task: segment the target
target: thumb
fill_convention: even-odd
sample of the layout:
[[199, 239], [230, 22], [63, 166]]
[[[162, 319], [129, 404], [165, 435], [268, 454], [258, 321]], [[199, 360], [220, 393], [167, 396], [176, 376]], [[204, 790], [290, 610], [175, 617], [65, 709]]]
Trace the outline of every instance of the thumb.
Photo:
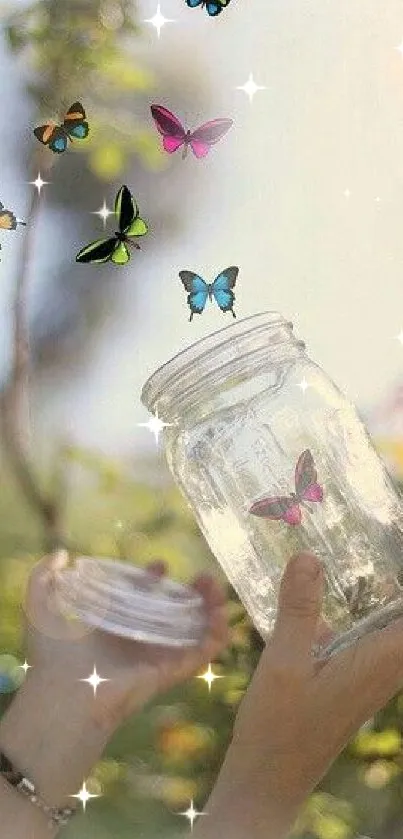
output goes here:
[[55, 573], [67, 566], [69, 557], [67, 551], [63, 550], [58, 550], [52, 554], [44, 557], [34, 566], [29, 577], [26, 596], [29, 603], [34, 601], [42, 604], [44, 600], [48, 597], [49, 593], [53, 587], [55, 578]]
[[314, 643], [317, 625], [321, 612], [324, 587], [324, 578], [322, 565], [319, 559], [310, 553], [302, 553], [293, 557], [289, 562], [284, 573], [281, 583], [276, 621], [273, 633], [273, 641], [287, 652], [287, 657], [299, 660], [303, 657], [310, 656], [311, 650]]

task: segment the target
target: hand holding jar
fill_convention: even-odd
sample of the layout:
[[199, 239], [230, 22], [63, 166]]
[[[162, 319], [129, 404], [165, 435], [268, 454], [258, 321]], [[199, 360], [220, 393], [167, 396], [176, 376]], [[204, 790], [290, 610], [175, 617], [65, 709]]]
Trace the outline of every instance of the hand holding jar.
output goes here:
[[357, 730], [392, 698], [403, 687], [403, 619], [398, 619], [382, 630], [375, 630], [321, 663], [312, 654], [312, 646], [328, 644], [335, 635], [321, 616], [324, 581], [323, 567], [317, 558], [307, 553], [290, 559], [282, 579], [275, 626], [237, 713], [232, 740], [211, 797], [203, 807], [209, 817], [199, 819], [193, 831], [193, 839], [285, 839], [293, 826], [302, 804], [322, 779], [340, 752]]

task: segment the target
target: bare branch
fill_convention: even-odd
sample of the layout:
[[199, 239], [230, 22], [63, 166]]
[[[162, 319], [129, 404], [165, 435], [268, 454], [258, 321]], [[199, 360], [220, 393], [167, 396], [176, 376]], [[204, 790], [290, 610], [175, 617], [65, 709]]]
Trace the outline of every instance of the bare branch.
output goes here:
[[27, 316], [27, 288], [29, 267], [32, 263], [35, 227], [37, 222], [40, 204], [40, 196], [37, 190], [33, 189], [30, 207], [28, 213], [21, 259], [21, 268], [17, 278], [13, 308], [13, 323], [12, 334], [13, 346], [11, 371], [9, 380], [0, 396], [0, 420], [5, 452], [9, 459], [21, 488], [27, 500], [41, 518], [45, 532], [46, 550], [52, 550], [61, 545], [62, 541], [60, 530], [60, 512], [58, 502], [49, 498], [43, 493], [36, 476], [32, 462], [31, 445], [31, 431], [29, 397], [29, 383], [30, 363], [29, 336]]

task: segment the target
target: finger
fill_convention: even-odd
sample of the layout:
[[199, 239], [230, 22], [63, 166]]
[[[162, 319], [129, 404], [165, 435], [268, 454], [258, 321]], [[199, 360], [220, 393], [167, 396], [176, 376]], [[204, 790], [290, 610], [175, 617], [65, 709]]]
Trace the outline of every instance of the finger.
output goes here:
[[211, 609], [215, 607], [224, 605], [226, 601], [226, 594], [222, 586], [208, 573], [199, 573], [194, 579], [189, 586], [192, 588], [203, 597], [207, 609]]
[[68, 551], [60, 550], [44, 557], [38, 561], [31, 572], [28, 582], [27, 591], [27, 596], [28, 600], [42, 601], [48, 594], [53, 585], [55, 572], [62, 570], [68, 563]]
[[207, 574], [199, 574], [191, 585], [203, 598], [206, 614], [206, 630], [200, 644], [200, 660], [211, 659], [217, 656], [228, 643], [229, 637], [228, 618], [226, 604], [226, 595], [224, 590], [221, 586], [214, 578]]
[[382, 629], [373, 631], [357, 641], [353, 646], [337, 654], [330, 660], [329, 665], [334, 671], [336, 680], [341, 684], [342, 679], [340, 674], [353, 673], [353, 678], [345, 679], [344, 690], [344, 695], [348, 698], [350, 692], [355, 693], [351, 699], [365, 720], [374, 714], [402, 689], [403, 683], [403, 619], [399, 619]]
[[228, 644], [229, 640], [229, 631], [227, 615], [226, 611], [224, 607], [216, 607], [210, 614], [208, 627], [200, 645], [200, 651], [202, 658], [210, 661], [216, 658]]
[[329, 623], [322, 617], [320, 617], [317, 623], [314, 636], [314, 644], [320, 647], [326, 646], [333, 641], [337, 633], [333, 629]]
[[322, 566], [318, 558], [308, 553], [302, 553], [290, 559], [283, 576], [280, 588], [277, 617], [272, 637], [272, 650], [276, 649], [287, 658], [289, 662], [293, 660], [299, 664], [310, 655], [315, 636], [315, 632], [321, 611], [324, 587], [324, 578]]
[[37, 630], [42, 634], [52, 639], [79, 638], [88, 633], [92, 630], [80, 621], [67, 622], [61, 611], [59, 602], [56, 598], [57, 588], [57, 579], [56, 574], [68, 565], [69, 558], [66, 551], [59, 551], [45, 557], [35, 565], [29, 577], [25, 601], [23, 605], [28, 631]]
[[315, 672], [319, 672], [327, 664], [328, 660], [327, 658], [320, 658], [318, 654], [323, 654], [323, 650], [334, 640], [337, 634], [332, 628], [331, 626], [324, 618], [320, 617], [315, 630], [314, 643], [312, 649], [312, 655], [314, 656]]
[[166, 563], [162, 560], [154, 560], [146, 564], [146, 571], [154, 576], [159, 578], [165, 575], [167, 570]]

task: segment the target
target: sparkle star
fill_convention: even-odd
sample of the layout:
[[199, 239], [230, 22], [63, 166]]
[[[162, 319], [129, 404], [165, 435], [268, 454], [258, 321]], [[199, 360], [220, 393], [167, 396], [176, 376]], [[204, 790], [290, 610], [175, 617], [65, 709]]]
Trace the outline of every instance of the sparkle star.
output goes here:
[[190, 821], [191, 827], [191, 832], [193, 829], [193, 824], [196, 818], [201, 815], [206, 815], [208, 814], [202, 811], [200, 812], [195, 809], [193, 803], [193, 799], [191, 799], [191, 803], [187, 811], [179, 812], [179, 815], [183, 815]]
[[304, 376], [303, 378], [297, 385], [302, 391], [305, 395], [306, 390], [308, 389], [309, 385], [306, 380]]
[[39, 196], [40, 195], [42, 187], [49, 184], [51, 182], [47, 182], [42, 179], [40, 172], [39, 171], [37, 177], [35, 181], [29, 182], [29, 184], [35, 186], [38, 191]]
[[211, 685], [214, 681], [215, 679], [222, 678], [222, 676], [220, 675], [214, 674], [211, 668], [211, 663], [209, 663], [207, 671], [203, 674], [197, 677], [198, 678], [205, 680], [209, 687], [209, 692], [211, 692]]
[[351, 193], [349, 189], [348, 188], [343, 192], [345, 193], [343, 193], [346, 199], [349, 199], [351, 195]]
[[149, 429], [154, 435], [157, 446], [159, 441], [159, 436], [161, 432], [164, 427], [172, 426], [174, 423], [166, 423], [159, 418], [157, 410], [155, 415], [150, 418], [147, 423], [137, 423], [138, 426], [145, 427]]
[[403, 59], [403, 40], [400, 45], [397, 47], [396, 48], [397, 51], [399, 51]]
[[161, 30], [166, 23], [175, 22], [174, 20], [165, 18], [161, 12], [161, 8], [158, 2], [157, 10], [154, 16], [150, 19], [146, 19], [144, 22], [150, 23], [156, 29], [158, 38], [160, 38]]
[[403, 329], [395, 338], [403, 345]]
[[97, 211], [93, 211], [92, 215], [93, 214], [95, 214], [99, 216], [103, 222], [104, 227], [105, 229], [107, 219], [110, 215], [114, 215], [114, 212], [112, 211], [107, 207], [105, 199], [102, 207]]
[[246, 93], [249, 98], [250, 102], [251, 102], [256, 93], [260, 90], [265, 90], [267, 87], [257, 85], [254, 80], [252, 72], [250, 73], [248, 81], [242, 86], [237, 86], [236, 90], [237, 89], [242, 91]]
[[100, 677], [96, 670], [95, 664], [94, 669], [92, 674], [88, 678], [78, 680], [82, 682], [87, 682], [92, 687], [94, 692], [95, 697], [97, 689], [101, 683], [106, 682], [111, 680]]
[[68, 796], [76, 798], [81, 801], [84, 810], [85, 812], [87, 802], [93, 798], [97, 798], [101, 796], [96, 794], [92, 794], [88, 791], [86, 787], [86, 783], [84, 782], [82, 787], [78, 794]]
[[31, 665], [28, 664], [26, 660], [25, 660], [23, 665], [19, 665], [19, 668], [24, 670], [25, 676], [29, 668], [30, 669], [31, 669]]

